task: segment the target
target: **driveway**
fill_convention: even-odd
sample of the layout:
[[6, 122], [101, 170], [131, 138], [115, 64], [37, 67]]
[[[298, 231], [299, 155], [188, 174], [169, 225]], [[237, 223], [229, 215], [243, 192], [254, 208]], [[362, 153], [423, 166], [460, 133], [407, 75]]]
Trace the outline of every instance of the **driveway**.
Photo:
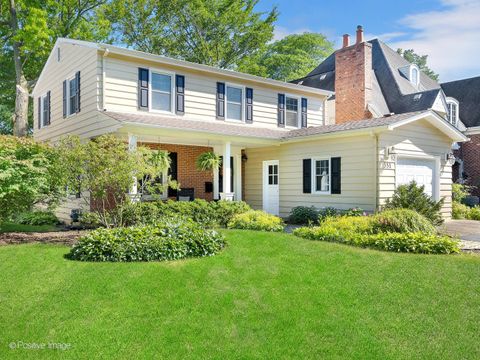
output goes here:
[[462, 245], [460, 246], [465, 250], [480, 250], [480, 221], [468, 220], [447, 220], [440, 228], [441, 231], [449, 235], [458, 236], [461, 240]]

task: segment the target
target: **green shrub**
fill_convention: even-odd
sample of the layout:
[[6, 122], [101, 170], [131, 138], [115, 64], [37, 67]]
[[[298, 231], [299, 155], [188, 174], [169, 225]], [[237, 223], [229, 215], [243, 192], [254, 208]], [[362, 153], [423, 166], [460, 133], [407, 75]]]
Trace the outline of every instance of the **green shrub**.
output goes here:
[[54, 225], [59, 223], [58, 219], [53, 212], [49, 211], [42, 211], [39, 210], [35, 211], [25, 212], [16, 216], [14, 220], [17, 223], [27, 225]]
[[239, 229], [244, 229], [266, 231], [283, 231], [284, 227], [283, 220], [276, 216], [267, 213], [263, 211], [256, 211], [252, 210], [245, 213], [235, 215], [228, 223], [228, 228]]
[[340, 216], [340, 211], [332, 207], [326, 207], [324, 208], [319, 210], [318, 215], [318, 220], [317, 218], [318, 223], [322, 223], [327, 218]]
[[210, 202], [211, 206], [213, 207], [218, 225], [226, 226], [233, 217], [238, 214], [244, 213], [253, 209], [244, 201], [227, 201], [221, 200], [217, 202]]
[[102, 228], [97, 229], [80, 238], [77, 244], [72, 247], [66, 258], [83, 261], [114, 261], [118, 262], [174, 260], [183, 258], [211, 256], [219, 252], [225, 246], [224, 237], [214, 230], [205, 229], [200, 225], [192, 221], [178, 218], [166, 218], [156, 224], [143, 226], [106, 229]]
[[98, 213], [94, 212], [83, 212], [83, 210], [80, 214], [79, 218], [79, 222], [82, 227], [87, 228], [94, 228], [102, 226], [102, 224], [99, 216]]
[[467, 218], [470, 211], [469, 207], [457, 201], [453, 201], [452, 204], [452, 218], [455, 219], [463, 219]]
[[416, 182], [412, 181], [411, 183], [404, 185], [400, 185], [395, 191], [392, 198], [388, 199], [385, 205], [385, 209], [411, 209], [423, 215], [432, 222], [433, 225], [439, 225], [443, 223], [443, 220], [440, 212], [444, 202], [443, 198], [438, 202], [433, 199], [424, 192], [424, 186], [418, 186]]
[[408, 209], [395, 209], [393, 210], [387, 210], [375, 215], [373, 222], [374, 232], [392, 232], [403, 233], [422, 232], [428, 234], [432, 234], [436, 233], [436, 229], [428, 219], [415, 211]]
[[292, 208], [289, 217], [289, 222], [293, 224], [301, 224], [318, 223], [318, 210], [313, 206], [309, 207], [305, 206], [299, 206]]
[[453, 183], [452, 186], [452, 199], [457, 202], [462, 203], [465, 198], [471, 193], [471, 187], [463, 184]]
[[467, 214], [467, 219], [472, 220], [480, 220], [480, 207], [477, 206], [477, 207], [470, 208]]

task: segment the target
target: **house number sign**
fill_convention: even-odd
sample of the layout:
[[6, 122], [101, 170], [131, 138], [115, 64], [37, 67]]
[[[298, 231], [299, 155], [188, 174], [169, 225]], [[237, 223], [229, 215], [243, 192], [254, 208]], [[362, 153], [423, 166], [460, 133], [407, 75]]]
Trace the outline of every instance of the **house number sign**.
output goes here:
[[393, 169], [394, 167], [393, 162], [391, 162], [381, 161], [380, 164], [380, 169]]

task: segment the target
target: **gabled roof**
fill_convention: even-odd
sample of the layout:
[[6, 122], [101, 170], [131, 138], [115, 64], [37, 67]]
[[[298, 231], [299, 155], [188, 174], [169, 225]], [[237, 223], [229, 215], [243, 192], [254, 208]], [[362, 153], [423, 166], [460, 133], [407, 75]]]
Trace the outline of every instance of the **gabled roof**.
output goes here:
[[[401, 114], [403, 113], [430, 109], [441, 92], [441, 86], [422, 72], [420, 72], [419, 84], [416, 88], [399, 70], [411, 64], [394, 50], [378, 39], [368, 41], [372, 46], [373, 97], [372, 104], [384, 114], [389, 113]], [[335, 87], [335, 53], [333, 53], [305, 77], [294, 81], [295, 83], [327, 90], [334, 91]]]
[[446, 96], [455, 98], [459, 103], [459, 116], [463, 123], [468, 127], [475, 127], [480, 126], [480, 76], [461, 80], [459, 80], [440, 84]]
[[131, 113], [107, 112], [101, 112], [125, 125], [135, 125], [172, 130], [181, 130], [189, 132], [214, 134], [219, 135], [245, 137], [261, 139], [287, 141], [309, 137], [327, 136], [335, 134], [343, 135], [372, 130], [382, 131], [395, 129], [395, 128], [418, 120], [425, 119], [442, 132], [449, 136], [454, 141], [467, 141], [466, 137], [458, 130], [433, 111], [420, 111], [370, 119], [356, 120], [338, 124], [311, 127], [291, 130], [283, 129], [275, 129], [254, 127], [248, 124], [233, 124], [222, 121], [212, 122], [193, 120], [184, 118], [180, 121], [176, 118], [163, 115]]

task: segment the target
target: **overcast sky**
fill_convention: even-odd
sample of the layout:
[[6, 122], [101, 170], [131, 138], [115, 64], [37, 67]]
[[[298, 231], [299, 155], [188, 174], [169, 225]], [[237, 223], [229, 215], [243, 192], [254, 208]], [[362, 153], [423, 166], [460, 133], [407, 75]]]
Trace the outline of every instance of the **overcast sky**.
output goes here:
[[342, 34], [349, 33], [353, 36], [357, 25], [363, 25], [367, 39], [378, 37], [395, 49], [399, 47], [406, 49], [413, 48], [417, 53], [429, 55], [428, 65], [441, 76], [439, 81], [443, 82], [476, 76], [480, 76], [480, 0], [372, 0], [355, 1], [293, 0], [260, 0], [258, 8], [265, 11], [276, 5], [280, 12], [275, 34], [276, 40], [292, 33], [301, 33], [307, 31], [324, 33], [339, 46]]

